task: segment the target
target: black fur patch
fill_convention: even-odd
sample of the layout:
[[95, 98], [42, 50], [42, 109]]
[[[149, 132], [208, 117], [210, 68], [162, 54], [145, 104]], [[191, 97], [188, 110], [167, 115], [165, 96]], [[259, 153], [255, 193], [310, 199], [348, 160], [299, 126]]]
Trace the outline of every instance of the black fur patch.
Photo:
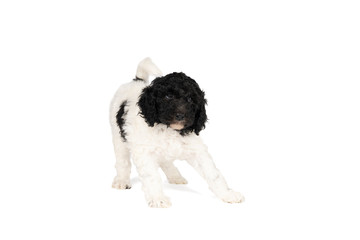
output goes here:
[[145, 80], [138, 77], [136, 75], [135, 78], [132, 80], [137, 81], [143, 81]]
[[125, 110], [126, 104], [127, 106], [127, 101], [124, 101], [120, 106], [119, 110], [116, 116], [116, 121], [120, 129], [120, 134], [124, 142], [125, 141], [126, 143], [126, 134], [124, 128], [125, 123], [125, 119], [127, 112], [127, 110]]

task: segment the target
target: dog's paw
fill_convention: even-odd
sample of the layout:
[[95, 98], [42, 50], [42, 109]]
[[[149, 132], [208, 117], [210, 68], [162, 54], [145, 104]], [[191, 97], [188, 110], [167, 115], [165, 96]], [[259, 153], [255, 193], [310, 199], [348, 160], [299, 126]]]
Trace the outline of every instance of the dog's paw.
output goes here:
[[188, 183], [186, 179], [182, 177], [177, 177], [179, 178], [169, 178], [168, 181], [170, 184], [186, 184]]
[[221, 198], [224, 202], [231, 203], [240, 203], [245, 201], [245, 199], [243, 195], [241, 193], [233, 191], [234, 190], [230, 190], [221, 196]]
[[123, 180], [116, 176], [113, 181], [112, 186], [113, 188], [118, 189], [131, 189], [131, 187], [130, 180]]
[[169, 198], [164, 196], [162, 197], [153, 198], [149, 200], [148, 201], [148, 206], [152, 208], [167, 208], [171, 206], [171, 202]]

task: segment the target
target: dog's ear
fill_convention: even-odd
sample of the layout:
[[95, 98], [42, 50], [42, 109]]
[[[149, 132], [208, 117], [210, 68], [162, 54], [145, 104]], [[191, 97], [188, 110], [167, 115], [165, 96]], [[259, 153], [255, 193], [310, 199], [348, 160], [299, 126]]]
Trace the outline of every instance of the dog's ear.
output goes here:
[[195, 130], [196, 135], [199, 135], [199, 132], [205, 128], [205, 123], [207, 122], [208, 118], [207, 118], [205, 106], [207, 103], [206, 99], [204, 97], [204, 92], [201, 91], [201, 95], [202, 99], [200, 103], [199, 101], [199, 107], [197, 111], [195, 116], [195, 120], [193, 126], [194, 132]]
[[144, 88], [140, 96], [139, 97], [138, 105], [140, 109], [140, 115], [144, 118], [146, 122], [149, 126], [153, 127], [155, 123], [160, 122], [157, 116], [156, 102], [156, 98], [154, 90], [152, 86], [147, 86], [149, 87]]

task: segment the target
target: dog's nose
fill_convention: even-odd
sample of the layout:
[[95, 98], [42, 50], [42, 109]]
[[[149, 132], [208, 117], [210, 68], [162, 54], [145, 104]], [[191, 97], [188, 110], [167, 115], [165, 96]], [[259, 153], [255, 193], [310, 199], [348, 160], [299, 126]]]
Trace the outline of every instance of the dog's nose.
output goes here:
[[177, 113], [175, 117], [177, 121], [180, 121], [184, 120], [185, 117], [184, 114], [180, 113]]

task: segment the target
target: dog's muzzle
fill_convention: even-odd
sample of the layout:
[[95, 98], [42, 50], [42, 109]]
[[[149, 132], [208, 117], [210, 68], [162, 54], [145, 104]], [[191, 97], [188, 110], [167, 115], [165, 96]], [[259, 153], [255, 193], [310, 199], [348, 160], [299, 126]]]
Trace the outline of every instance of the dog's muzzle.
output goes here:
[[170, 127], [176, 130], [182, 130], [184, 128], [184, 124], [180, 123], [174, 123], [170, 124]]

